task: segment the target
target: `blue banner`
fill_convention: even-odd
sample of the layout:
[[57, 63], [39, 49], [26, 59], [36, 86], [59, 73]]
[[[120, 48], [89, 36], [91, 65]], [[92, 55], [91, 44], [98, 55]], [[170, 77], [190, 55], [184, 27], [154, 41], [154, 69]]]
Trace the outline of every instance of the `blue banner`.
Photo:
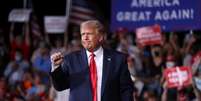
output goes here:
[[193, 29], [191, 30], [201, 29], [201, 8], [200, 3], [201, 5], [201, 0], [112, 0], [112, 6], [111, 13], [112, 11], [111, 20], [111, 31], [115, 31], [119, 28], [122, 27], [126, 28], [131, 31], [133, 31], [137, 28], [144, 26], [148, 26], [156, 24], [160, 25], [162, 29], [162, 31], [183, 31]]

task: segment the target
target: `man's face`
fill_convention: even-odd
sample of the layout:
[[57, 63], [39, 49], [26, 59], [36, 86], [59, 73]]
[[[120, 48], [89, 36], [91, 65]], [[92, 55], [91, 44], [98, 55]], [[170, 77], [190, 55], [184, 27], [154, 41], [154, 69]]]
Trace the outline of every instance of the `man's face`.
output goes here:
[[89, 51], [95, 51], [101, 44], [101, 42], [103, 38], [103, 36], [102, 36], [98, 33], [97, 33], [96, 29], [91, 27], [85, 26], [84, 25], [81, 29], [81, 40], [83, 47]]

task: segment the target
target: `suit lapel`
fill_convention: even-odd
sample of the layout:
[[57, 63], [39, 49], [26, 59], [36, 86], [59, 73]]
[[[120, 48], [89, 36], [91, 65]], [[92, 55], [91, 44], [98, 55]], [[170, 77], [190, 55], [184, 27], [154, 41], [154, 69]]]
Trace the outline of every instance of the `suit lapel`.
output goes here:
[[82, 49], [81, 52], [81, 57], [80, 61], [82, 65], [81, 66], [81, 67], [88, 68], [88, 60], [87, 55], [85, 49]]
[[89, 78], [90, 75], [88, 63], [88, 58], [86, 52], [86, 50], [84, 49], [81, 50], [81, 55], [80, 60], [81, 66], [79, 66], [83, 69], [86, 69], [87, 71], [87, 78], [86, 76], [87, 80], [86, 82], [87, 84], [86, 85], [89, 90], [83, 92], [87, 93], [90, 93], [91, 97], [88, 98], [88, 101], [92, 101], [92, 92], [90, 91], [92, 91], [91, 87], [90, 76]]
[[106, 82], [108, 78], [110, 70], [111, 65], [111, 61], [112, 59], [109, 53], [106, 49], [104, 49], [103, 54], [103, 66], [102, 79], [101, 93], [101, 96], [103, 96], [104, 91], [106, 84]]

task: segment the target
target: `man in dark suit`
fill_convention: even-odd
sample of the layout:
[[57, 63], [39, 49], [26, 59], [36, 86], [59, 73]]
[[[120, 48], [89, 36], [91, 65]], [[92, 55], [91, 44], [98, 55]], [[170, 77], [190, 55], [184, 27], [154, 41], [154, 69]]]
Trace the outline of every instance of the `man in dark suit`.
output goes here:
[[56, 90], [60, 90], [59, 91], [70, 88], [70, 94], [69, 101], [133, 101], [133, 86], [128, 69], [126, 56], [119, 52], [112, 50], [105, 49], [102, 45], [105, 38], [105, 32], [104, 27], [99, 21], [95, 20], [90, 20], [82, 23], [80, 28], [81, 34], [81, 41], [84, 48], [82, 50], [74, 52], [64, 56], [59, 52], [55, 53], [51, 55], [52, 66], [51, 75], [53, 84]]

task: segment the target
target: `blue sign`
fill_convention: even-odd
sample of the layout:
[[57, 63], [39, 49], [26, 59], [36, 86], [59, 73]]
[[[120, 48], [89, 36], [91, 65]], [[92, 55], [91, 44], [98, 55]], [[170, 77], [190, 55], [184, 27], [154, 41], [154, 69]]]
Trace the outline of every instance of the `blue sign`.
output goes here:
[[133, 31], [137, 28], [145, 26], [149, 26], [151, 25], [158, 24], [162, 27], [162, 31], [179, 31], [201, 29], [201, 8], [200, 3], [201, 5], [201, 0], [112, 0], [112, 6], [111, 27], [111, 31], [116, 31], [118, 28], [123, 27], [128, 29], [129, 30]]

